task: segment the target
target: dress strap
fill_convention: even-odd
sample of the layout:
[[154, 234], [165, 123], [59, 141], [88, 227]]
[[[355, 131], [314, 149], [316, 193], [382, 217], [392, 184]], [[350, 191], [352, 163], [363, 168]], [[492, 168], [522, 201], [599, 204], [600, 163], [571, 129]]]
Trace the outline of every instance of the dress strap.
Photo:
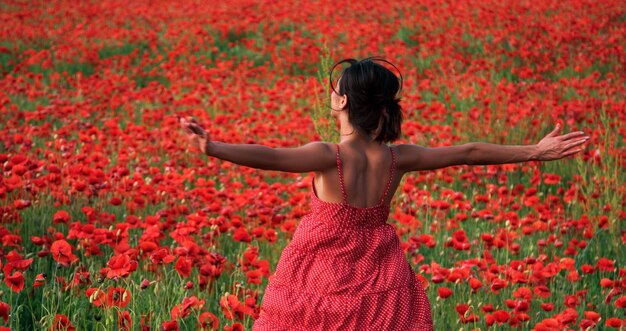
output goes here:
[[337, 152], [336, 153], [337, 161], [337, 165], [340, 183], [342, 194], [343, 203], [346, 204], [347, 202], [347, 195], [345, 189], [343, 178], [341, 162], [340, 155], [339, 145], [337, 143], [336, 148]]
[[380, 203], [383, 204], [385, 200], [392, 182], [395, 168], [395, 158], [394, 154], [393, 149], [390, 145], [389, 149], [391, 153], [391, 157], [392, 161], [390, 168], [389, 176], [386, 189], [384, 193]]

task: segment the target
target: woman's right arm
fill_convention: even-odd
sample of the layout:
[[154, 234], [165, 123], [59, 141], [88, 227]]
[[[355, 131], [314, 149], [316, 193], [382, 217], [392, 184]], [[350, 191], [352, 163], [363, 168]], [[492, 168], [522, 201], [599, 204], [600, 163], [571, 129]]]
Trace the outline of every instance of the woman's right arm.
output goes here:
[[336, 154], [330, 144], [321, 142], [313, 142], [296, 148], [274, 148], [258, 144], [233, 144], [210, 141], [208, 133], [195, 121], [179, 117], [179, 122], [186, 133], [190, 144], [207, 155], [241, 165], [258, 169], [298, 173], [324, 171], [336, 167]]
[[558, 126], [537, 144], [533, 145], [502, 145], [479, 142], [473, 142], [461, 145], [430, 148], [407, 144], [397, 145], [398, 153], [397, 165], [399, 170], [405, 172], [425, 170], [432, 170], [457, 165], [479, 165], [513, 163], [535, 160], [540, 161], [546, 161], [557, 160], [584, 150], [579, 146], [587, 141], [588, 137], [582, 132], [574, 132], [559, 136], [560, 125]]

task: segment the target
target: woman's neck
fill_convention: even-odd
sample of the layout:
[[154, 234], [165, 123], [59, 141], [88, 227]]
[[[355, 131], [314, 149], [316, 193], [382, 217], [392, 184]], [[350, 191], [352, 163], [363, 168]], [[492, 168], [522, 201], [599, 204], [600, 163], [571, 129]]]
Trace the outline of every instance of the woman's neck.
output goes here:
[[348, 142], [353, 143], [364, 146], [369, 145], [376, 142], [374, 136], [365, 134], [356, 129], [350, 132], [353, 133], [342, 134], [340, 130], [340, 137], [339, 142], [344, 143]]
[[353, 127], [350, 123], [347, 116], [347, 112], [343, 112], [339, 118], [339, 127], [340, 143], [352, 141], [362, 145], [368, 145], [375, 141], [375, 137], [374, 134], [369, 135]]

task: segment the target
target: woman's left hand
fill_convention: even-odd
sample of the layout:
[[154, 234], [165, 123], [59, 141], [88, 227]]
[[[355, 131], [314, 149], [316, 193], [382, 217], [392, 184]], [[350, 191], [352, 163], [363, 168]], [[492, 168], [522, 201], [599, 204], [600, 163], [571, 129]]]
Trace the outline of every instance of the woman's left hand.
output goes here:
[[208, 132], [198, 124], [196, 120], [192, 118], [187, 119], [183, 117], [179, 117], [179, 122], [182, 128], [186, 134], [190, 145], [194, 146], [200, 150], [205, 154], [207, 153], [207, 146], [210, 141], [210, 138]]
[[584, 147], [580, 146], [588, 141], [589, 137], [583, 131], [572, 132], [563, 135], [559, 135], [561, 127], [558, 123], [554, 130], [547, 135], [536, 145], [537, 149], [537, 154], [536, 159], [540, 161], [548, 161], [557, 160], [584, 150]]

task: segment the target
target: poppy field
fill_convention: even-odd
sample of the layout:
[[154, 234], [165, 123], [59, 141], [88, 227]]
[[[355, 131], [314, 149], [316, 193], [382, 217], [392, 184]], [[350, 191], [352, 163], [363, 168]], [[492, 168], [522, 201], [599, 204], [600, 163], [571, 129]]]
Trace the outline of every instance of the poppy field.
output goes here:
[[260, 311], [263, 294], [281, 253], [308, 210], [312, 175], [261, 171], [206, 157], [189, 147], [176, 116], [194, 116], [217, 141], [293, 148], [315, 140], [336, 141], [335, 124], [328, 119], [328, 64], [349, 57], [381, 56], [398, 66], [403, 76], [402, 103], [404, 119], [401, 142], [435, 148], [477, 141], [511, 145], [535, 144], [561, 122], [564, 132], [583, 131], [591, 137], [580, 153], [557, 161], [451, 167], [406, 175], [396, 193], [389, 216], [408, 259], [428, 294], [436, 330], [626, 330], [626, 59], [626, 3], [617, 0], [519, 1], [250, 1], [121, 1], [79, 2], [64, 0], [34, 3], [2, 0], [0, 4], [0, 144], [0, 330], [249, 330]]

